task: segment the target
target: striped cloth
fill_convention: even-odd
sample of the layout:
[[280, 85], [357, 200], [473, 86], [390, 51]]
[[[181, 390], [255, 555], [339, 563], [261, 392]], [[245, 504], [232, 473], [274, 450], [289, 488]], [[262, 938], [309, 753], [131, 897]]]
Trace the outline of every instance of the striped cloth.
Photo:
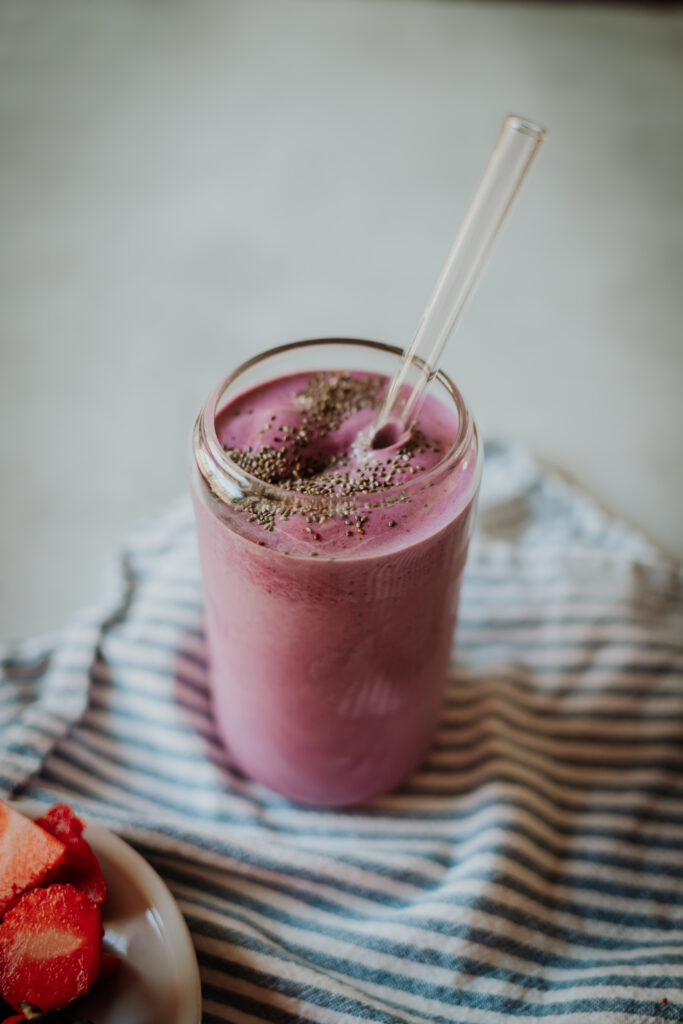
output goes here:
[[210, 714], [198, 563], [189, 503], [184, 500], [131, 539], [119, 560], [103, 606], [78, 615], [60, 636], [1, 650], [0, 786], [5, 795], [71, 801], [79, 811], [108, 825], [141, 851], [168, 883], [191, 928], [202, 973], [205, 1024], [216, 1021], [347, 1024], [360, 1020], [396, 1024], [503, 1024], [517, 1017], [569, 1024], [683, 1019], [683, 575], [644, 540], [604, 516], [593, 504], [512, 448], [489, 446], [479, 522], [462, 598], [458, 645], [440, 731], [427, 762], [403, 790], [357, 810], [330, 812], [301, 808], [242, 777], [218, 742]]

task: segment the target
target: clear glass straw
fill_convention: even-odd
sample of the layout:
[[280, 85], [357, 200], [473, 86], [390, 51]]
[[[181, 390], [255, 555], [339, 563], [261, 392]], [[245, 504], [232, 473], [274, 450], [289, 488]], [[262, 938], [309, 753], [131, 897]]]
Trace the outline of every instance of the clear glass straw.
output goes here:
[[[505, 120], [493, 152], [419, 324], [411, 345], [393, 379], [375, 423], [373, 447], [378, 448], [394, 443], [401, 434], [411, 429], [417, 418], [428, 386], [438, 369], [444, 347], [476, 287], [515, 197], [546, 134], [542, 127], [511, 114]], [[411, 389], [404, 393], [406, 383]]]

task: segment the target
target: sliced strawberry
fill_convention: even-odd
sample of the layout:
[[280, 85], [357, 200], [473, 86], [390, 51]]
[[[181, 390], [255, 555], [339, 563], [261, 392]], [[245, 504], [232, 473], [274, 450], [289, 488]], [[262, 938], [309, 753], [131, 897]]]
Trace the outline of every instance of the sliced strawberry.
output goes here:
[[67, 846], [66, 856], [57, 874], [56, 881], [72, 885], [87, 895], [98, 905], [103, 904], [106, 898], [106, 883], [97, 859], [85, 839], [80, 838], [71, 841]]
[[0, 919], [21, 894], [30, 888], [44, 884], [52, 879], [65, 858], [66, 849], [64, 844], [4, 802], [0, 801]]
[[61, 840], [67, 847], [65, 858], [56, 877], [56, 881], [71, 884], [85, 893], [98, 905], [102, 904], [106, 897], [106, 883], [96, 858], [87, 842], [81, 835], [84, 825], [67, 804], [57, 804], [42, 818], [37, 819], [37, 823], [44, 829]]
[[80, 838], [85, 827], [83, 821], [77, 817], [70, 806], [65, 803], [59, 803], [50, 808], [44, 817], [36, 819], [36, 823], [48, 832], [66, 844], [72, 839]]
[[101, 920], [99, 908], [85, 895], [70, 885], [53, 884], [47, 888], [38, 888], [24, 894], [12, 909], [8, 911], [0, 927], [0, 995], [17, 1010], [24, 1001], [43, 1010], [60, 1009], [89, 989], [99, 972], [101, 957]]

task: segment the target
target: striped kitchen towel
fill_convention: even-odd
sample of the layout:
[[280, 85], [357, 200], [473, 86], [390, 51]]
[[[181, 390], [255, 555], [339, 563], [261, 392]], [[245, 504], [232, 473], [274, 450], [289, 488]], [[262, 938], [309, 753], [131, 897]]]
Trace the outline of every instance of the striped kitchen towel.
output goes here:
[[646, 541], [602, 514], [592, 503], [514, 449], [489, 445], [478, 530], [466, 574], [457, 645], [441, 726], [429, 758], [405, 788], [359, 809], [330, 812], [299, 807], [245, 778], [233, 768], [215, 733], [208, 700], [199, 572], [190, 504], [183, 500], [126, 545], [103, 605], [75, 617], [61, 635], [0, 651], [0, 788], [5, 795], [71, 801], [80, 812], [104, 822], [139, 849], [168, 883], [189, 923], [202, 972], [205, 1022], [268, 1022], [503, 1024], [518, 1018], [577, 1024], [683, 1020], [683, 576]]

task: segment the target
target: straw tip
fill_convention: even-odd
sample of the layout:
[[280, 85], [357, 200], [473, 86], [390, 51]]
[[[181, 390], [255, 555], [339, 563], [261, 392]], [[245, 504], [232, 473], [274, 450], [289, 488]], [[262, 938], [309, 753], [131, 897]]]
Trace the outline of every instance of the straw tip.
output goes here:
[[374, 431], [370, 439], [370, 446], [372, 450], [380, 450], [401, 445], [409, 439], [410, 434], [399, 420], [395, 419], [391, 419], [386, 421]]
[[538, 124], [518, 115], [510, 114], [505, 119], [504, 125], [508, 130], [518, 132], [533, 137], [539, 142], [543, 140], [547, 134], [546, 130]]

